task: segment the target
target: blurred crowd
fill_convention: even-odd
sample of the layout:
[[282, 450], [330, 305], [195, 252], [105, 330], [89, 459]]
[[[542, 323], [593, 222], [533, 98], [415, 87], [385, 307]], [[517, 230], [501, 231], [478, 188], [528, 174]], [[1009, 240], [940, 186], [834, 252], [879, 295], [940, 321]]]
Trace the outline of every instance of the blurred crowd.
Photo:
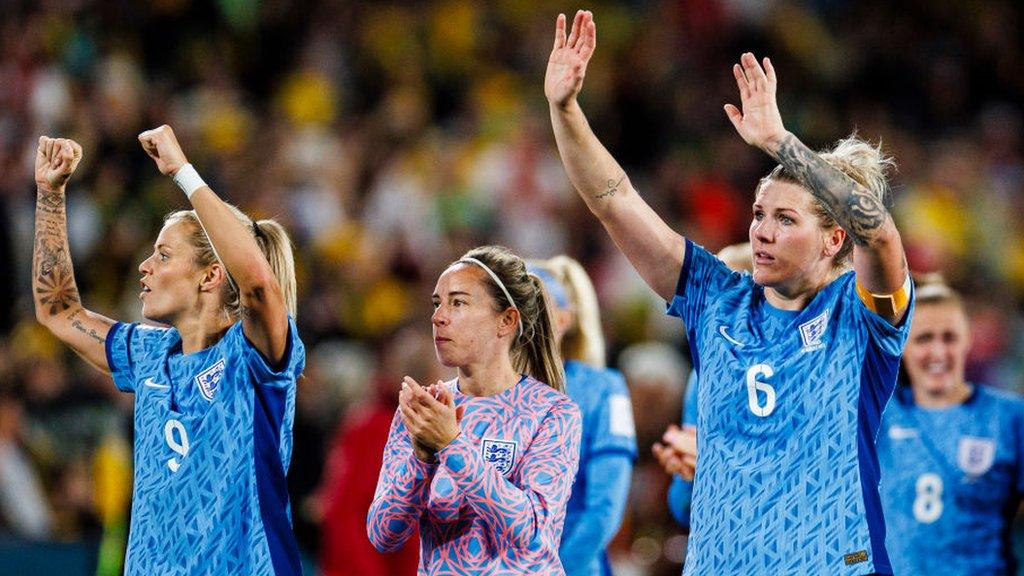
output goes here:
[[[69, 233], [77, 280], [88, 307], [120, 320], [139, 321], [138, 265], [150, 250], [164, 214], [186, 205], [183, 195], [151, 166], [135, 139], [140, 131], [166, 123], [174, 127], [189, 159], [217, 192], [255, 216], [279, 218], [294, 236], [299, 277], [298, 325], [309, 352], [308, 370], [300, 382], [290, 483], [294, 524], [311, 566], [319, 562], [323, 524], [355, 505], [338, 504], [334, 486], [367, 460], [345, 451], [347, 435], [368, 425], [375, 410], [388, 415], [402, 375], [444, 374], [433, 358], [429, 336], [430, 294], [439, 271], [469, 247], [496, 242], [534, 259], [566, 252], [583, 262], [598, 287], [612, 364], [624, 370], [631, 388], [641, 449], [626, 521], [611, 550], [620, 574], [679, 574], [686, 538], [667, 513], [664, 497], [669, 480], [650, 456], [649, 445], [679, 416], [688, 363], [684, 334], [617, 251], [570, 187], [554, 146], [541, 85], [556, 15], [580, 7], [566, 2], [451, 0], [414, 3], [323, 0], [43, 0], [0, 0], [0, 320], [0, 541], [96, 541], [100, 568], [117, 572], [130, 496], [131, 401], [36, 326], [29, 296], [35, 192], [30, 171], [39, 134], [76, 138], [84, 147], [84, 160], [68, 186]], [[780, 77], [780, 103], [787, 126], [811, 146], [822, 147], [853, 131], [882, 143], [900, 166], [892, 181], [892, 204], [914, 270], [940, 272], [967, 295], [973, 328], [968, 378], [1010, 389], [1024, 388], [1024, 58], [1021, 10], [1011, 1], [948, 2], [683, 0], [640, 1], [588, 4], [601, 28], [583, 99], [594, 128], [647, 199], [675, 228], [713, 251], [746, 238], [753, 187], [772, 164], [733, 133], [721, 104], [738, 101], [730, 66], [745, 49], [771, 56]]]

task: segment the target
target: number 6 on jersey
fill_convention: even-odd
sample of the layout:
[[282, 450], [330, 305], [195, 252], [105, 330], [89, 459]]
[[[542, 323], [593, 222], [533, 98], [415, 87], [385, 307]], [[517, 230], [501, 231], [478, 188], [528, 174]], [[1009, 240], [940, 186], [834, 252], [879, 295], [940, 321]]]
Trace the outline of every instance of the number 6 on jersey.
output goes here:
[[[776, 406], [776, 394], [774, 388], [768, 384], [757, 380], [760, 375], [768, 379], [773, 376], [774, 372], [770, 365], [764, 364], [757, 364], [748, 369], [746, 375], [746, 382], [748, 397], [748, 404], [751, 411], [758, 417], [767, 417], [773, 412]], [[763, 392], [765, 396], [765, 401], [762, 406], [757, 392]]]

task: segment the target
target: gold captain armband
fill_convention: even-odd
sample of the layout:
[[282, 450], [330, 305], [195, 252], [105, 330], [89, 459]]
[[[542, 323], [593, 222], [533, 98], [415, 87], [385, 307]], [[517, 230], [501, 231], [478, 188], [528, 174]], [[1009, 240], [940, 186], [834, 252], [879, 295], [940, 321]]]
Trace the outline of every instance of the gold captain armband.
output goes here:
[[909, 273], [904, 283], [895, 293], [884, 295], [871, 293], [858, 282], [856, 282], [856, 290], [859, 297], [868, 309], [883, 317], [890, 318], [897, 318], [905, 311], [908, 306], [913, 284]]

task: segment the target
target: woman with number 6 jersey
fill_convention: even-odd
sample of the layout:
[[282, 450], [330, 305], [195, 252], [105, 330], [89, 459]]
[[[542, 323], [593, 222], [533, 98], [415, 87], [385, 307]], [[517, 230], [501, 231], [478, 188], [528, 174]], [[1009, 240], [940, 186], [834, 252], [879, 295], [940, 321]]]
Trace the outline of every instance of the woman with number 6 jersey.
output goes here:
[[567, 506], [580, 455], [581, 419], [578, 407], [562, 392], [564, 377], [542, 279], [528, 272], [522, 258], [498, 246], [474, 248], [442, 272], [434, 289], [432, 322], [436, 354], [442, 365], [459, 370], [455, 380], [422, 386], [409, 376], [402, 381], [398, 407], [387, 441], [375, 495], [367, 519], [367, 533], [372, 544], [382, 553], [398, 549], [418, 528], [421, 550], [418, 571], [420, 575], [474, 575], [565, 574], [557, 553]]
[[1024, 401], [1017, 396], [965, 381], [965, 365], [969, 344], [969, 327], [962, 297], [936, 277], [917, 282], [916, 313], [903, 356], [903, 364], [910, 386], [899, 386], [884, 415], [877, 443], [882, 476], [881, 493], [888, 533], [887, 544], [896, 574], [910, 576], [941, 574], [945, 576], [1010, 575], [1017, 573], [1010, 535], [1024, 489]]
[[140, 264], [142, 316], [169, 327], [119, 323], [84, 308], [75, 282], [67, 237], [64, 187], [83, 156], [81, 147], [72, 140], [41, 137], [36, 158], [37, 209], [33, 267], [33, 293], [37, 320], [98, 370], [111, 374], [118, 389], [134, 394], [134, 487], [125, 574], [228, 575], [300, 574], [298, 550], [291, 528], [285, 476], [290, 461], [296, 379], [304, 367], [305, 353], [294, 323], [295, 283], [291, 246], [283, 227], [271, 220], [254, 221], [216, 196], [188, 162], [169, 126], [141, 133], [139, 142], [163, 174], [171, 176], [188, 197], [194, 210], [172, 212], [166, 219], [149, 256]]
[[899, 234], [885, 206], [887, 158], [874, 146], [850, 137], [825, 153], [814, 152], [784, 128], [776, 101], [776, 72], [770, 61], [746, 52], [732, 70], [743, 106], [725, 105], [726, 115], [742, 138], [780, 163], [756, 186], [749, 232], [754, 264], [752, 276], [733, 272], [720, 260], [673, 230], [652, 210], [590, 128], [577, 99], [596, 43], [596, 27], [591, 12], [579, 11], [568, 34], [566, 17], [559, 15], [544, 84], [556, 141], [572, 185], [649, 286], [669, 303], [668, 313], [683, 319], [702, 385], [698, 393], [696, 470], [686, 575], [823, 574], [848, 576], [891, 572], [878, 489], [878, 464], [874, 441], [882, 412], [893, 391], [912, 306], [912, 287]]

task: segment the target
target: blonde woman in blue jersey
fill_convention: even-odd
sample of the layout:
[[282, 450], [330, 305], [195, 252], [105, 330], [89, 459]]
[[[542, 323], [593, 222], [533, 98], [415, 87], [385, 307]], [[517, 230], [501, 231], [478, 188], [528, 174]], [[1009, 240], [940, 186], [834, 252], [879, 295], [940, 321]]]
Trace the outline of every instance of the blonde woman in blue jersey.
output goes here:
[[568, 34], [565, 16], [559, 16], [544, 85], [557, 144], [571, 183], [648, 285], [669, 303], [669, 313], [683, 319], [702, 385], [698, 393], [696, 469], [686, 575], [823, 574], [846, 576], [891, 572], [878, 489], [878, 464], [874, 441], [882, 411], [894, 389], [902, 347], [908, 330], [912, 291], [899, 234], [883, 202], [888, 161], [876, 147], [850, 137], [825, 154], [813, 152], [783, 126], [776, 101], [776, 73], [770, 62], [746, 53], [733, 68], [742, 106], [726, 105], [725, 113], [743, 140], [773, 157], [780, 164], [756, 186], [749, 233], [754, 265], [752, 276], [731, 271], [721, 261], [670, 228], [642, 198], [590, 128], [577, 100], [597, 36], [592, 13], [579, 11]]
[[577, 261], [564, 254], [547, 260], [531, 263], [530, 270], [543, 280], [554, 307], [555, 334], [565, 363], [566, 392], [582, 411], [583, 427], [579, 464], [568, 504], [559, 552], [559, 556], [567, 576], [609, 576], [612, 572], [606, 549], [621, 524], [627, 502], [633, 467], [637, 455], [636, 436], [629, 390], [621, 373], [605, 366], [605, 346], [596, 293], [588, 274]]
[[75, 282], [67, 235], [65, 186], [82, 157], [82, 148], [72, 140], [40, 137], [36, 160], [37, 205], [33, 268], [33, 294], [37, 320], [94, 367], [111, 375], [119, 390], [134, 394], [134, 486], [125, 575], [279, 575], [300, 573], [297, 545], [291, 530], [285, 475], [289, 465], [296, 379], [303, 369], [305, 354], [295, 326], [295, 276], [290, 243], [283, 227], [271, 220], [254, 221], [220, 199], [189, 164], [170, 127], [164, 126], [139, 135], [141, 145], [163, 174], [171, 176], [188, 197], [194, 209], [168, 215], [149, 256], [140, 264], [142, 316], [167, 327], [120, 323], [84, 308]]
[[942, 575], [947, 576], [989, 575], [998, 576], [1017, 573], [1010, 535], [1024, 489], [1024, 403], [1020, 397], [965, 380], [965, 367], [969, 345], [969, 323], [961, 296], [935, 277], [917, 283], [915, 318], [903, 355], [903, 364], [910, 386], [899, 386], [885, 413], [878, 441], [882, 479], [881, 492], [887, 527], [887, 543], [895, 573], [904, 576]]

